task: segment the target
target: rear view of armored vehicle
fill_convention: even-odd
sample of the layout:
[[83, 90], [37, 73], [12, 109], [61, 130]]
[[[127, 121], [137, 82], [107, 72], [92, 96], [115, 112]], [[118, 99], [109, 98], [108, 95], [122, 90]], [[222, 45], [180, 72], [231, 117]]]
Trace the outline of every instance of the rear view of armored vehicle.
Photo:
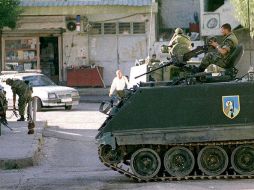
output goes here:
[[126, 92], [126, 96], [114, 105], [104, 102], [101, 106], [101, 111], [109, 115], [100, 128], [96, 138], [98, 143], [99, 157], [103, 164], [118, 172], [138, 181], [158, 181], [192, 179], [246, 178], [252, 178], [254, 174], [254, 77], [250, 74], [248, 78], [235, 78], [236, 71], [234, 67], [239, 60], [243, 52], [242, 46], [238, 45], [230, 58], [232, 68], [227, 69], [221, 76], [213, 76], [208, 73], [196, 73], [181, 77], [173, 81], [140, 83], [140, 85]]

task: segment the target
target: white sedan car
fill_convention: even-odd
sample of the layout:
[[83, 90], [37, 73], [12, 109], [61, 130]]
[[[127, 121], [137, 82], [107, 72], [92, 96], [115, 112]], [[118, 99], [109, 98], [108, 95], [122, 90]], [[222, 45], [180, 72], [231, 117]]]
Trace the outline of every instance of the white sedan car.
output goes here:
[[26, 81], [29, 81], [30, 86], [33, 88], [33, 92], [32, 96], [37, 99], [37, 111], [40, 111], [43, 107], [47, 108], [52, 107], [63, 107], [67, 110], [71, 110], [73, 105], [78, 105], [80, 97], [78, 92], [76, 89], [64, 86], [59, 86], [57, 85], [46, 76], [42, 74], [38, 73], [16, 73], [14, 74], [6, 74], [0, 75], [0, 83], [4, 88], [8, 102], [8, 106], [12, 105], [13, 98], [11, 87], [5, 83], [7, 78], [18, 79]]

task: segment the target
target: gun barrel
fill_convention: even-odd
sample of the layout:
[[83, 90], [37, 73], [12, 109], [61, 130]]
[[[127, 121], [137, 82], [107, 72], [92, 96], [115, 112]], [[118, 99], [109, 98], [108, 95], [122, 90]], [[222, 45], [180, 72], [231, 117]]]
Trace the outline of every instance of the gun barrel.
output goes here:
[[147, 72], [142, 74], [135, 77], [134, 78], [136, 79], [147, 74], [151, 73], [155, 71], [163, 68], [172, 64], [172, 62], [167, 62], [167, 63], [159, 67]]
[[196, 49], [191, 50], [191, 51], [184, 54], [183, 59], [185, 61], [187, 61], [193, 57], [194, 57], [200, 54], [205, 53], [207, 52], [208, 48], [208, 46], [206, 45], [202, 45], [204, 46], [197, 46]]

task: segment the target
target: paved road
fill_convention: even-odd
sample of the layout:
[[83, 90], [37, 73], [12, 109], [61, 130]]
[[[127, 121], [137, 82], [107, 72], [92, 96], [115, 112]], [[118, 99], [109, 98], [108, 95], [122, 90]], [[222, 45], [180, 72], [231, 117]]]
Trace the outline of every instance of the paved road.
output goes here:
[[253, 180], [218, 180], [169, 182], [151, 183], [137, 183], [107, 168], [99, 162], [97, 155], [97, 148], [93, 137], [97, 134], [97, 130], [104, 120], [105, 116], [97, 111], [99, 104], [86, 104], [82, 103], [71, 111], [66, 111], [62, 109], [56, 109], [39, 112], [37, 116], [37, 120], [48, 120], [48, 127], [44, 133], [44, 143], [40, 161], [38, 166], [31, 167], [26, 169], [18, 170], [4, 170], [0, 171], [0, 180], [1, 178], [0, 190], [4, 189], [35, 190], [91, 190], [99, 189], [104, 190], [130, 189], [147, 190], [159, 190], [163, 189], [182, 190], [213, 190], [217, 189], [224, 190], [247, 190], [254, 189], [254, 185]]

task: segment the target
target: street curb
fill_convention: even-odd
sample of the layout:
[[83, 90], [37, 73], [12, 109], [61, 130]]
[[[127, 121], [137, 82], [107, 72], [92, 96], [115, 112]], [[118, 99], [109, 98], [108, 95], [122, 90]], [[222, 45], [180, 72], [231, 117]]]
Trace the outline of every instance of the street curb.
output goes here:
[[35, 150], [32, 158], [33, 164], [32, 166], [37, 165], [38, 165], [40, 159], [42, 148], [44, 144], [44, 139], [43, 134], [44, 128], [47, 126], [44, 126], [43, 130], [42, 130], [39, 138], [38, 139], [37, 145], [34, 145], [38, 147], [35, 147]]
[[35, 133], [34, 137], [32, 141], [31, 147], [28, 147], [32, 150], [29, 150], [28, 154], [25, 156], [14, 158], [0, 158], [0, 169], [7, 170], [15, 169], [19, 169], [28, 167], [32, 166], [37, 165], [40, 157], [40, 154], [44, 140], [42, 135], [43, 131], [46, 126], [46, 122], [37, 122], [36, 123], [36, 127], [37, 127], [39, 123], [41, 124], [42, 129], [38, 129], [38, 132], [35, 131]]

